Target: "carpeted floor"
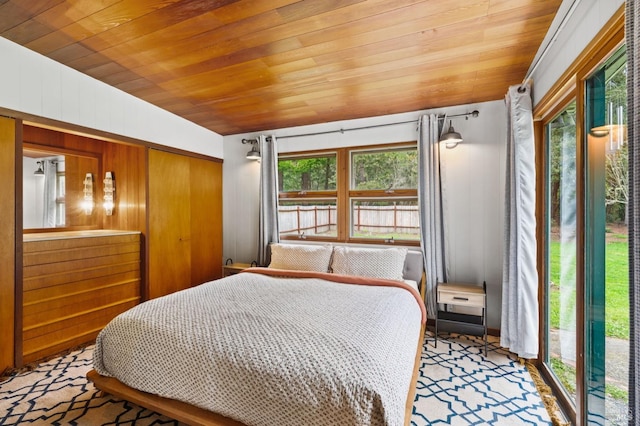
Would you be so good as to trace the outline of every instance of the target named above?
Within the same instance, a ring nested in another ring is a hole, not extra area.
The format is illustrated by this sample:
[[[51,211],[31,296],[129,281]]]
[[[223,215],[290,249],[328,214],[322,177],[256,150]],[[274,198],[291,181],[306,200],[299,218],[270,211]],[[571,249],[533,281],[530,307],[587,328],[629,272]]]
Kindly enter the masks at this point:
[[[515,356],[502,349],[494,342],[490,343],[488,356],[483,356],[483,345],[480,338],[452,335],[445,339],[439,339],[437,349],[431,336],[426,337],[423,352],[421,369],[413,411],[412,425],[537,425],[552,424],[526,367],[518,362]],[[93,385],[87,382],[85,375],[92,367],[92,346],[38,365],[33,371],[17,374],[0,383],[0,425],[15,425],[24,424],[47,425],[177,425],[180,423],[134,405],[108,396],[100,397]]]

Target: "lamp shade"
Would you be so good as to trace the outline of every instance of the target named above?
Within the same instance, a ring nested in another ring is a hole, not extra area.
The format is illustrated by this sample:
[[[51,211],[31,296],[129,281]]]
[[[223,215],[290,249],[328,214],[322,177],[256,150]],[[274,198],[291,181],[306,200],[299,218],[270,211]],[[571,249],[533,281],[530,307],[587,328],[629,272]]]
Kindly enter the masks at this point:
[[[250,151],[246,154],[246,158],[252,160],[259,160],[261,156],[259,151],[255,145],[253,145]]]
[[[452,125],[450,119],[450,126],[447,132],[443,134],[440,138],[440,142],[443,142],[447,148],[453,148],[463,141],[461,134],[455,131]]]
[[[37,169],[34,173],[34,175],[43,176],[45,175],[43,168],[43,165],[44,161],[37,161],[38,168]]]

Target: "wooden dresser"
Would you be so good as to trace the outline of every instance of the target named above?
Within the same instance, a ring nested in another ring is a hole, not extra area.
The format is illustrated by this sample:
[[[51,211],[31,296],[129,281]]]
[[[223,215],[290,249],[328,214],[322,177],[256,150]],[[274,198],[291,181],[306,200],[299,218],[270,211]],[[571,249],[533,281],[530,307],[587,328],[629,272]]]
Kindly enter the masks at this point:
[[[139,232],[101,230],[25,234],[23,246],[22,363],[28,363],[95,339],[98,333],[112,318],[139,303],[141,290],[141,241]]]

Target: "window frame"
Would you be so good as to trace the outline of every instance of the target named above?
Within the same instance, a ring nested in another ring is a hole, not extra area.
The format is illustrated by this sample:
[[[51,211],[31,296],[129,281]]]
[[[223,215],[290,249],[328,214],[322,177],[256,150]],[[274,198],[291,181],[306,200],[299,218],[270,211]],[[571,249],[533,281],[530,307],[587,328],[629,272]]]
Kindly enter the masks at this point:
[[[374,190],[351,190],[351,154],[359,152],[384,151],[406,148],[417,148],[417,141],[404,142],[373,145],[353,146],[322,150],[316,150],[279,153],[278,160],[292,158],[312,158],[332,153],[336,153],[336,191],[311,191],[287,192],[279,191],[278,197],[279,201],[332,199],[336,199],[337,221],[336,225],[337,229],[336,237],[331,237],[292,235],[280,235],[280,240],[298,240],[302,239],[311,241],[352,243],[363,244],[397,244],[405,246],[420,246],[420,237],[416,240],[352,237],[351,200],[356,199],[393,199],[406,200],[412,198],[418,199],[418,189],[401,189],[393,190],[392,195],[387,191],[378,189]]]

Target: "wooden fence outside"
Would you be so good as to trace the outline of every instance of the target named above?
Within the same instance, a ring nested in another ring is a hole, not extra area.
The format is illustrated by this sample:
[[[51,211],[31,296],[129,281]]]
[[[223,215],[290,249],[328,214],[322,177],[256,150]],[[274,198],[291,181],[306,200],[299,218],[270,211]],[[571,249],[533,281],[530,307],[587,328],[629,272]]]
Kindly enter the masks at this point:
[[[405,234],[419,234],[419,215],[417,206],[355,206],[353,213],[353,230],[357,233],[388,234],[400,233]],[[326,234],[335,231],[337,222],[336,206],[317,206],[289,205],[279,207],[279,224],[281,234],[308,235]]]

